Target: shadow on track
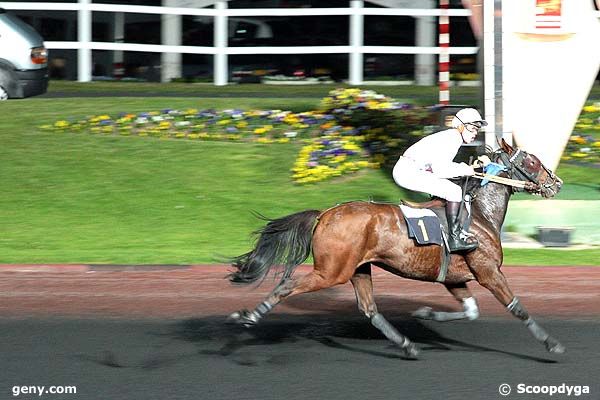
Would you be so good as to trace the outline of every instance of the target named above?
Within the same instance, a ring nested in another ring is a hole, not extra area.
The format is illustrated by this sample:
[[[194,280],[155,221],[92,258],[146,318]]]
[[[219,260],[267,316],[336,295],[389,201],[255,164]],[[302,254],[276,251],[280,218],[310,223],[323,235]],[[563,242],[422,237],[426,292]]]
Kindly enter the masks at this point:
[[[248,329],[226,324],[226,317],[220,316],[185,320],[175,325],[171,334],[172,338],[189,342],[203,343],[214,340],[223,343],[218,350],[199,350],[202,354],[229,358],[236,363],[235,353],[245,348],[259,346],[274,346],[297,343],[301,346],[301,341],[310,340],[327,347],[351,352],[392,359],[404,359],[394,346],[385,344],[384,338],[367,320],[360,317],[341,316],[338,312],[305,316],[288,314],[272,315],[258,326]],[[389,319],[389,321],[419,345],[423,352],[423,358],[427,358],[427,351],[453,351],[482,352],[490,352],[539,363],[557,363],[553,359],[532,356],[485,346],[468,343],[447,337],[434,330],[425,323],[406,315]],[[368,349],[356,340],[381,342],[381,350],[375,350],[370,345]],[[477,322],[459,322],[464,328],[472,331],[475,338]],[[520,329],[520,323],[511,321],[516,327]]]

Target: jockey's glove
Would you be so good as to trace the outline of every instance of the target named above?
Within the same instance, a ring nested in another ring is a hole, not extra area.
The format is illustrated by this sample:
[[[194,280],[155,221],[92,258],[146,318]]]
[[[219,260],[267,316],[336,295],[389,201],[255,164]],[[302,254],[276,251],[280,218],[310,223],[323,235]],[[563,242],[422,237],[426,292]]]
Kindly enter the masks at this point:
[[[489,164],[491,163],[491,161],[489,157],[485,155],[481,155],[472,163],[473,168],[483,168]]]

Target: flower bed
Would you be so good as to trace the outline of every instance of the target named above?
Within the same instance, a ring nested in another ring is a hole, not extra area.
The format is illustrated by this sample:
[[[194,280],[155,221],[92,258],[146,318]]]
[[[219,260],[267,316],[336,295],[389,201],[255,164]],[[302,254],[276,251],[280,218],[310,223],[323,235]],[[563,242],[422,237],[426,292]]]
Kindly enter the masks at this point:
[[[216,140],[253,141],[261,143],[286,143],[292,140],[318,136],[321,130],[320,126],[334,119],[330,116],[316,112],[293,113],[289,111],[273,110],[255,110],[251,111],[235,110],[200,110],[191,108],[186,110],[177,110],[169,109],[135,114],[129,113],[122,113],[117,116],[99,115],[76,121],[61,120],[51,125],[43,125],[41,129],[57,132],[81,132],[93,134],[149,137],[157,137],[165,139]]]
[[[300,113],[278,110],[258,110],[246,111],[234,109],[221,111],[196,109],[178,110],[169,109],[139,113],[122,113],[116,116],[99,115],[80,120],[60,120],[50,125],[41,126],[43,130],[61,133],[67,132],[100,135],[114,135],[197,141],[206,140],[254,142],[267,144],[297,142],[303,144],[292,170],[292,179],[299,184],[312,183],[355,172],[367,168],[390,167],[405,148],[431,131],[430,127],[435,125],[437,107],[419,107],[399,102],[370,90],[350,89],[335,89],[321,101],[319,110]],[[573,160],[600,164],[600,103],[595,103],[584,108],[563,156],[563,160]]]
[[[561,160],[568,161],[600,164],[600,102],[585,106],[582,111],[576,124],[575,129],[567,144]]]

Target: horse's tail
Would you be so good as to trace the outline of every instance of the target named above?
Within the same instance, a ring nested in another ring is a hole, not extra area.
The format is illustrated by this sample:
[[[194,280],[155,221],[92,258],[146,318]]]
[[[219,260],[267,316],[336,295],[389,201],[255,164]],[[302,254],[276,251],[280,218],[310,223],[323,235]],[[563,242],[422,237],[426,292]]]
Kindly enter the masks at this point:
[[[255,232],[259,237],[254,249],[233,259],[232,264],[237,270],[231,273],[228,277],[233,283],[251,283],[265,277],[273,265],[280,265],[284,268],[282,280],[291,276],[295,268],[310,256],[313,229],[320,211],[316,210],[307,210],[274,220],[258,216],[268,221],[267,225]]]

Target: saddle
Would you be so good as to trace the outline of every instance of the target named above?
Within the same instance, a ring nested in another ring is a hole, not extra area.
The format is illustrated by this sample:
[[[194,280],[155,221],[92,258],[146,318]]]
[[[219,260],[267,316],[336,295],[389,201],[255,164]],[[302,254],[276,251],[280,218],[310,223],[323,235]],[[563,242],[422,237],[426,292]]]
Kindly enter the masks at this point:
[[[401,206],[407,207],[411,209],[421,210],[426,209],[431,210],[437,217],[445,233],[448,234],[448,224],[445,210],[446,204],[446,200],[438,197],[434,197],[430,200],[425,202],[413,202],[406,200],[400,200]],[[461,213],[461,226],[464,232],[469,232],[471,220],[470,207],[469,201],[463,201]],[[429,243],[418,243],[421,244],[431,244]],[[465,197],[470,198],[470,195]],[[409,223],[408,218],[406,223]],[[405,218],[406,220],[406,213]]]
[[[436,282],[444,282],[447,274],[447,270],[451,259],[450,250],[448,243],[448,225],[445,208],[446,204],[446,200],[435,197],[431,200],[423,203],[418,203],[402,200],[400,207],[405,219],[408,229],[409,237],[414,239],[417,245],[438,245],[442,247],[442,261]],[[461,213],[461,224],[464,231],[467,232],[471,221],[470,210],[470,205],[466,207],[463,202],[463,209]]]

